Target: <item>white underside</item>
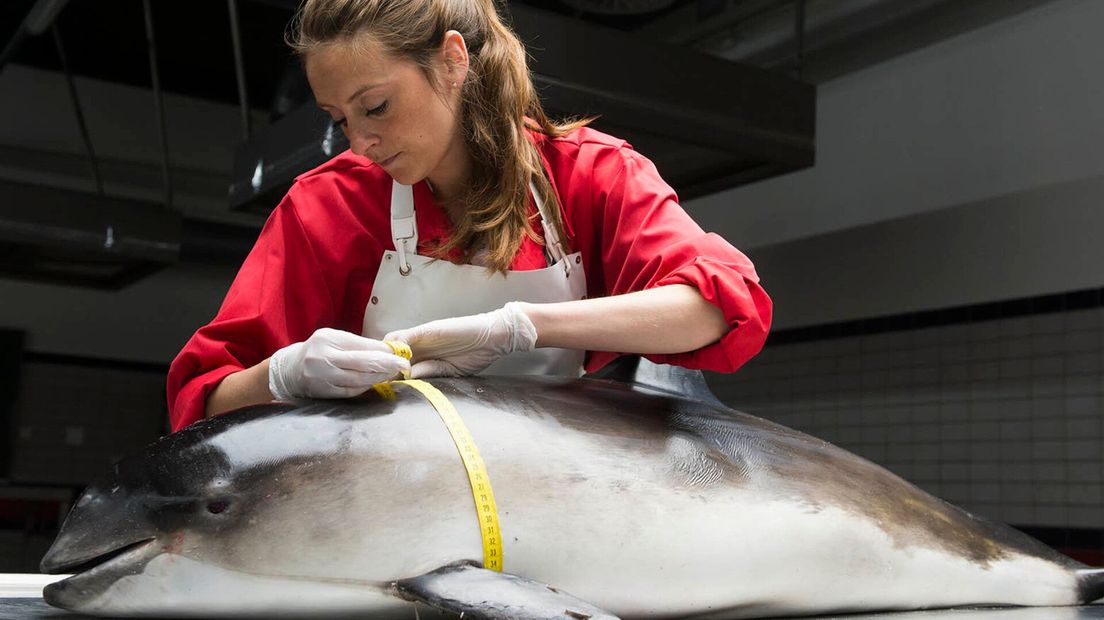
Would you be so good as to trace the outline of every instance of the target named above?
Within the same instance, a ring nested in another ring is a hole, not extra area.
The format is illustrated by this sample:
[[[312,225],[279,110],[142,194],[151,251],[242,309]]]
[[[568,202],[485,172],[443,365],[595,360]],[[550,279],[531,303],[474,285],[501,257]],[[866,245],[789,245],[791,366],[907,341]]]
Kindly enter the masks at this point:
[[[548,547],[539,556],[517,552],[505,569],[554,585],[623,617],[712,616],[734,618],[888,609],[909,609],[970,604],[1073,605],[1074,577],[1050,563],[1022,555],[985,567],[928,548],[897,548],[880,529],[832,508],[813,515],[793,505],[775,504],[745,507],[740,515],[698,507],[725,530],[755,534],[723,542],[710,534],[715,529],[698,514],[694,529],[680,527],[677,512],[653,514],[647,528],[622,528],[623,534],[600,532],[606,538]],[[171,553],[150,560],[142,574],[123,578],[81,611],[130,616],[193,616],[286,617],[309,613],[333,615],[369,614],[374,618],[413,618],[413,606],[393,597],[376,583],[328,581],[248,574],[215,567]],[[557,521],[566,528],[580,525],[567,513]],[[540,536],[537,530],[524,536]]]
[[[85,613],[137,617],[291,617],[320,613],[351,616],[369,614],[374,618],[410,618],[414,616],[413,605],[393,597],[372,583],[328,582],[249,574],[223,569],[173,554],[161,554],[150,561],[142,573],[120,579],[81,611]],[[419,615],[435,616],[436,612],[419,607]]]
[[[883,531],[868,522],[831,507],[815,514],[793,504],[772,503],[759,505],[747,504],[740,511],[719,510],[706,504],[697,506],[693,521],[681,518],[677,510],[651,512],[647,527],[619,527],[614,523],[599,537],[540,556],[506,559],[506,568],[545,581],[625,617],[689,616],[725,610],[724,618],[887,609],[911,609],[969,604],[1074,605],[1075,582],[1072,574],[1051,563],[1027,556],[1014,556],[985,567],[938,550],[918,547],[897,547]],[[588,527],[570,514],[557,515],[561,531]],[[718,530],[735,534],[725,541],[716,536]]]

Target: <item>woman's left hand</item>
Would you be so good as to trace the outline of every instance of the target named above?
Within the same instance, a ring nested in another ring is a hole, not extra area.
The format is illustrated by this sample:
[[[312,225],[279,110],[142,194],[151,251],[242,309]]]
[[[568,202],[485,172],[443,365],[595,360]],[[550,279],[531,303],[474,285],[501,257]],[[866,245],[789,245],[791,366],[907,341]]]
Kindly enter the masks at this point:
[[[413,354],[411,373],[412,378],[440,376],[459,376],[477,374],[504,355],[534,350],[537,339],[537,330],[518,302],[510,302],[500,309],[486,313],[432,321],[415,327],[388,333],[383,340],[397,340],[409,344]]]

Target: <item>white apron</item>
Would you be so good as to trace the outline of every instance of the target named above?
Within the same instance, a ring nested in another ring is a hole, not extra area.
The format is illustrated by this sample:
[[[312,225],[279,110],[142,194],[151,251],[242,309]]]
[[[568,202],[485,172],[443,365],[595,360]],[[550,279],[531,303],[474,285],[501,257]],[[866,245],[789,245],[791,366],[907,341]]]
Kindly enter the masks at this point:
[[[461,265],[416,254],[417,232],[412,187],[393,181],[391,203],[392,237],[397,251],[385,251],[372,290],[372,297],[365,310],[362,336],[379,339],[391,331],[413,327],[432,320],[463,316],[496,310],[511,301],[546,303],[583,299],[586,295],[586,283],[580,253],[566,255],[539,195],[531,184],[534,200],[541,217],[549,266],[538,270],[488,274],[485,266]],[[584,351],[552,348],[539,348],[531,352],[511,354],[498,360],[479,374],[492,375],[545,374],[577,377],[582,374]]]

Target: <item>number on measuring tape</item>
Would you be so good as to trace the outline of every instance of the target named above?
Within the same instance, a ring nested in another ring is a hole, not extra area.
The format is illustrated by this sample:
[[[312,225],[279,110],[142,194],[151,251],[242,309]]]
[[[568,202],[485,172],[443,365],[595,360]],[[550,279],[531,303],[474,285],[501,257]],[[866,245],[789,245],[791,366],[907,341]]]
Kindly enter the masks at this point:
[[[436,388],[427,382],[419,380],[401,380],[392,383],[407,385],[417,390],[434,406],[454,441],[466,470],[472,490],[476,512],[483,516],[478,521],[481,532],[484,554],[484,567],[493,570],[502,571],[501,561],[502,553],[498,515],[493,493],[485,466],[474,440],[459,414],[445,396]],[[376,390],[387,398],[386,390]],[[405,349],[406,356],[409,360],[409,349]],[[402,355],[396,347],[392,346],[396,353]],[[380,384],[389,389],[391,384]],[[393,399],[394,391],[390,390]]]

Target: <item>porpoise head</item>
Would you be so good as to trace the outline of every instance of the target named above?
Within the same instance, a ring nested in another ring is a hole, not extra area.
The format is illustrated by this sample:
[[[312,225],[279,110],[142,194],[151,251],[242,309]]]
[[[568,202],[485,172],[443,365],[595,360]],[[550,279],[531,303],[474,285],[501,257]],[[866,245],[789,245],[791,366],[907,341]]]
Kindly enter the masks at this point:
[[[267,405],[237,412],[225,420],[214,418],[159,440],[140,453],[117,462],[110,473],[87,488],[71,510],[40,566],[44,573],[76,573],[45,588],[44,597],[50,605],[84,613],[136,616],[150,615],[201,616],[220,614],[270,616],[288,612],[288,591],[301,598],[312,588],[333,588],[335,584],[287,584],[296,578],[284,569],[294,564],[288,556],[302,552],[302,544],[289,541],[288,515],[318,498],[295,499],[294,489],[333,478],[333,453],[341,451],[342,418],[288,405]],[[258,425],[281,434],[286,439],[277,441],[256,434]],[[326,594],[341,607],[342,594]],[[347,596],[363,604],[363,591]],[[328,446],[329,454],[320,456],[318,446]]]

